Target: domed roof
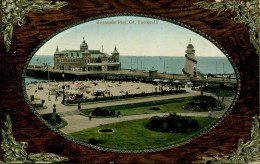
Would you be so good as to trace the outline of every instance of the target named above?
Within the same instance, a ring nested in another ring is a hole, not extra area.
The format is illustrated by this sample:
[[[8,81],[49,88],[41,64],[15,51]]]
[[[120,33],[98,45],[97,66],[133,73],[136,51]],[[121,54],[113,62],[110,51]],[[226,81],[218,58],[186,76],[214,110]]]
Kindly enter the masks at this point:
[[[191,44],[191,40],[190,38],[189,43],[187,47],[188,48],[193,48],[195,47]]]
[[[87,45],[87,44],[84,39],[83,42],[79,45],[82,47],[86,47]]]
[[[87,47],[88,46],[86,42],[85,43],[85,38],[83,36],[83,41],[80,45],[80,47]]]
[[[194,48],[194,46],[192,44],[188,44],[187,48]]]

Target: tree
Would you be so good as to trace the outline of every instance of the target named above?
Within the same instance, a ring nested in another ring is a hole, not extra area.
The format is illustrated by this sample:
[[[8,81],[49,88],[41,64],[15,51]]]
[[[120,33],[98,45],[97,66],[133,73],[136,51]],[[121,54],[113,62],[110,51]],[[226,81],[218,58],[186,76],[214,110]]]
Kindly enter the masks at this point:
[[[199,127],[198,121],[189,117],[182,116],[178,115],[175,113],[171,113],[168,115],[166,115],[162,117],[156,116],[151,117],[149,120],[148,124],[146,124],[146,127],[151,130],[157,131],[168,132],[185,132],[194,131],[198,129]]]
[[[161,118],[158,116],[154,116],[149,119],[148,128],[154,130],[159,130],[161,127]]]

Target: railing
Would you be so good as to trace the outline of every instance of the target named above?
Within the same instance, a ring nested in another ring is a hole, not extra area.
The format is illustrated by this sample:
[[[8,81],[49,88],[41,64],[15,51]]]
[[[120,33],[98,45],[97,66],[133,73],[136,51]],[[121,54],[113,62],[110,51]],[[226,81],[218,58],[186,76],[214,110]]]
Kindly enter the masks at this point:
[[[127,76],[138,77],[149,78],[150,80],[158,78],[163,79],[167,79],[185,81],[192,81],[211,82],[220,82],[227,83],[225,82],[236,83],[238,79],[234,78],[219,77],[215,78],[205,78],[195,77],[197,78],[192,77],[188,77],[181,75],[174,74],[176,75],[170,74],[157,74],[157,76],[153,77],[149,77],[149,73],[138,70],[134,71],[127,70],[113,71],[73,71],[67,70],[63,71],[63,70],[54,69],[53,67],[49,67],[48,70],[51,73],[63,73],[67,74],[84,75],[89,75],[94,74],[92,75],[97,75],[104,74],[102,75],[121,76]],[[44,66],[34,65],[29,65],[26,70],[45,71],[46,71]]]

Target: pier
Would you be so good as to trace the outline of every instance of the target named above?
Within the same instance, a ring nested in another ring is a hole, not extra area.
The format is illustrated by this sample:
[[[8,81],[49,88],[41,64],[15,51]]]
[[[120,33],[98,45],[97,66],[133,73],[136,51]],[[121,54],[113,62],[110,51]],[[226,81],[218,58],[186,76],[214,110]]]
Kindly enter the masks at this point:
[[[51,67],[38,66],[34,65],[30,65],[27,67],[26,74],[27,76],[32,77],[39,78],[43,78],[51,80],[69,80],[73,79],[77,80],[90,79],[98,79],[117,80],[132,81],[136,81],[151,82],[156,79],[164,79],[168,81],[166,82],[172,82],[175,80],[177,80],[181,82],[185,82],[190,81],[196,83],[203,83],[230,84],[237,84],[237,79],[234,77],[228,78],[229,74],[223,75],[216,75],[216,77],[212,78],[213,77],[208,78],[192,77],[187,77],[183,75],[179,74],[172,74],[160,73],[152,74],[149,72],[142,70],[130,70],[108,71],[82,71],[62,70],[58,70]]]

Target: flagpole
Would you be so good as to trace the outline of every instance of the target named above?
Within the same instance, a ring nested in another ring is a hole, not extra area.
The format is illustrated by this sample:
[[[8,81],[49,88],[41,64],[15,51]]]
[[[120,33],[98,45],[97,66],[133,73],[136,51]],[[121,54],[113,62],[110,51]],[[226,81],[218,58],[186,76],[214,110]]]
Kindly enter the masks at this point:
[[[49,70],[49,66],[47,65],[48,77],[48,82],[50,82],[50,77]]]
[[[50,78],[49,67],[47,63],[43,63],[44,67],[46,67],[44,71],[45,73],[47,69],[47,78],[48,82],[50,82]]]

